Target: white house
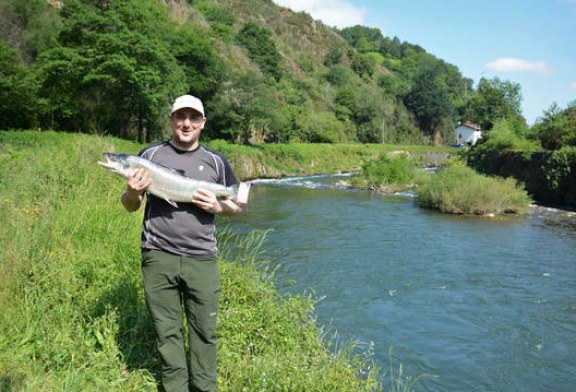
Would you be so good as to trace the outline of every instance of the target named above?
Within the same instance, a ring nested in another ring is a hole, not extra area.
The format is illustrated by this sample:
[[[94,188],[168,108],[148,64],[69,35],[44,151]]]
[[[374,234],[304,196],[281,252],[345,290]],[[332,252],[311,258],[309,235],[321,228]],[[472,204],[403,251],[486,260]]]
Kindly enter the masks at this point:
[[[463,122],[465,123],[459,123],[458,127],[455,130],[455,144],[459,145],[463,145],[467,144],[474,145],[482,136],[481,126],[468,121]]]

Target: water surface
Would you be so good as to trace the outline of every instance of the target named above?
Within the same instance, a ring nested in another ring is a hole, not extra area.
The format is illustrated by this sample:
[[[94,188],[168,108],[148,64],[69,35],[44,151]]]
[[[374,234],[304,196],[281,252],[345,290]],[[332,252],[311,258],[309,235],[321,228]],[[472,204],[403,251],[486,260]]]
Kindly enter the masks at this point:
[[[233,230],[271,229],[264,250],[266,257],[281,266],[277,279],[281,290],[297,293],[312,293],[317,300],[316,311],[318,322],[335,333],[344,341],[360,341],[380,367],[388,369],[390,365],[389,348],[396,371],[401,362],[405,374],[414,377],[429,374],[414,385],[415,391],[575,391],[576,385],[576,216],[570,213],[534,207],[529,216],[485,218],[448,215],[418,208],[410,194],[393,196],[343,189],[331,176],[254,182],[247,214],[232,218]]]

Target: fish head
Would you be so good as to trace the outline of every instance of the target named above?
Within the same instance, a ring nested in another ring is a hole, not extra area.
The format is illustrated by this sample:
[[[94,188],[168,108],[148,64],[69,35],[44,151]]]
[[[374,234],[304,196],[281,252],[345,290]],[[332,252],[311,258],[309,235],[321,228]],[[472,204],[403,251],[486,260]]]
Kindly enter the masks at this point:
[[[129,158],[131,156],[127,154],[119,154],[106,152],[102,154],[108,160],[105,162],[98,162],[99,165],[106,168],[110,171],[117,174],[127,177],[133,173],[134,168]]]

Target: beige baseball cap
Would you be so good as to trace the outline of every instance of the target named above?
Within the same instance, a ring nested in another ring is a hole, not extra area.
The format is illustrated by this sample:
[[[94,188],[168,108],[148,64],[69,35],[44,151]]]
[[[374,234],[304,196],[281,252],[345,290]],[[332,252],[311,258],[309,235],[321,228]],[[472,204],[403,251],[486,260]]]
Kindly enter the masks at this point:
[[[190,95],[184,95],[177,98],[174,102],[171,109],[170,114],[171,115],[178,110],[185,108],[190,108],[196,110],[204,116],[204,108],[202,103],[200,99],[194,96]]]

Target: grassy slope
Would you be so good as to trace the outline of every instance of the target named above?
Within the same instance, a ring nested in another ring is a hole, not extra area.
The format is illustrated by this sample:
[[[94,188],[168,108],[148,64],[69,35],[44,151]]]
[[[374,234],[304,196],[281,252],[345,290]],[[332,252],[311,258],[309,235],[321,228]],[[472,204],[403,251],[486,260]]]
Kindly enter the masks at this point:
[[[142,147],[130,142],[87,135],[46,132],[0,132],[0,325],[0,390],[90,391],[94,390],[155,391],[158,365],[155,354],[153,333],[141,291],[139,256],[141,213],[127,214],[117,201],[124,182],[95,165],[103,151],[135,153]],[[223,259],[221,263],[221,313],[219,317],[219,385],[221,391],[254,390],[359,391],[381,389],[375,375],[367,371],[369,364],[364,358],[350,354],[351,348],[332,356],[322,340],[322,334],[311,318],[312,300],[298,297],[278,298],[270,274],[263,274],[257,251],[266,235],[254,233],[247,238],[222,237]]]

